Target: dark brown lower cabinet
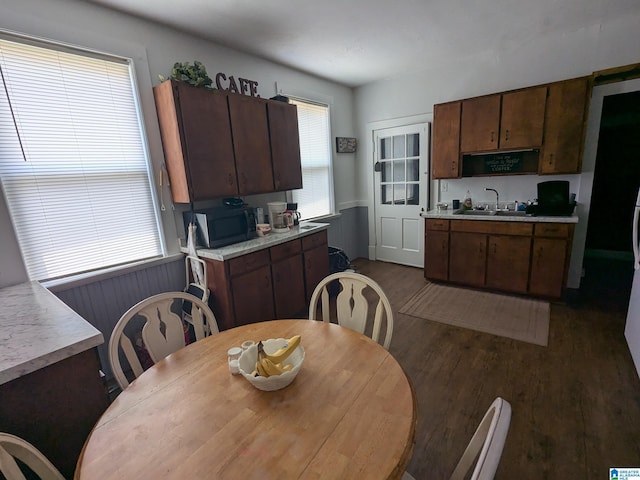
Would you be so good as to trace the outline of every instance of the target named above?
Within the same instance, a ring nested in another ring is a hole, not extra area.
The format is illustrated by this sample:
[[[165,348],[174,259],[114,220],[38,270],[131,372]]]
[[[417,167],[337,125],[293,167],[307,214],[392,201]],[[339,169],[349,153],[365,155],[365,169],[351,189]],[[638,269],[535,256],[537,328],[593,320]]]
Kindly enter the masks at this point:
[[[237,257],[227,261],[219,261],[204,259],[207,266],[208,284],[212,299],[211,303],[219,328],[223,330],[240,325],[278,318],[305,318],[307,314],[308,302],[317,283],[328,274],[329,267],[327,235],[325,230],[304,237],[291,240],[269,248]]]
[[[327,236],[326,231],[322,231],[317,234],[302,238],[304,265],[306,300],[307,306],[315,288],[321,280],[329,274],[329,262]]]
[[[65,478],[73,479],[76,463],[85,441],[93,427],[108,406],[109,401],[106,387],[100,375],[100,364],[96,348],[92,348],[8,382],[0,385],[0,431],[13,434],[25,439],[35,446],[58,468]]]
[[[426,279],[439,280],[448,281],[449,265],[449,220],[426,219],[425,224],[425,242],[424,265],[424,275]]]
[[[426,279],[439,280],[474,287],[552,298],[561,298],[566,284],[574,228],[574,224],[537,222],[514,222],[426,219],[425,230],[425,261],[424,274]]]
[[[531,238],[522,236],[488,236],[486,287],[493,289],[518,293],[527,293],[529,265],[531,245]]]
[[[473,286],[484,286],[485,282],[486,266],[486,252],[487,238],[486,234],[459,232],[451,232],[450,245],[449,280],[453,282]]]
[[[573,237],[574,225],[554,224],[543,223],[536,225],[535,236],[533,242],[529,290],[533,294],[552,297],[561,297],[565,285]]]
[[[276,318],[299,318],[304,314],[306,305],[303,260],[301,243],[300,239],[270,248],[271,260],[271,270],[274,294]]]

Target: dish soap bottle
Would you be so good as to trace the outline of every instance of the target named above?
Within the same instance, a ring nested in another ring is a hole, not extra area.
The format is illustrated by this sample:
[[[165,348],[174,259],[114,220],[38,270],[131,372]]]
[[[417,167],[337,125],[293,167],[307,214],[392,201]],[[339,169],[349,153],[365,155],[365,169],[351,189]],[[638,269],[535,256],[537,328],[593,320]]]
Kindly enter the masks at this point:
[[[463,204],[463,208],[466,210],[470,210],[473,208],[472,203],[470,192],[471,191],[467,190],[465,198]]]

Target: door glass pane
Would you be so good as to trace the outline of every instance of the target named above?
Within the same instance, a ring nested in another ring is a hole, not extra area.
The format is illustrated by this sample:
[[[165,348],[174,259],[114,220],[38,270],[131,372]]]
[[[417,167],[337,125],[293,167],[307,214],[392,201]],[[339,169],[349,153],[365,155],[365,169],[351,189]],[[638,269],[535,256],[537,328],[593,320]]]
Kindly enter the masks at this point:
[[[407,204],[410,205],[418,205],[419,203],[419,188],[420,188],[419,184],[407,184]]]
[[[415,133],[416,134],[411,134],[407,135],[407,157],[419,156],[419,134]]]
[[[393,136],[393,158],[401,158],[405,157],[405,138],[403,134],[399,136]]]
[[[405,181],[405,161],[403,160],[395,160],[397,161],[393,161],[393,181],[396,182],[401,181]]]
[[[393,200],[392,193],[393,195],[393,185],[381,185],[381,203],[384,204],[391,204]]]
[[[419,181],[419,159],[408,159],[407,162],[407,181]]]
[[[380,159],[387,159],[391,158],[391,147],[392,149],[391,141],[391,137],[386,137],[388,138],[382,138],[380,141]]]
[[[401,205],[405,203],[405,187],[404,183],[399,185],[394,185],[394,204]]]
[[[388,182],[392,181],[392,162],[388,161],[384,161],[386,162],[381,162],[382,169],[381,172],[381,181],[384,182]]]

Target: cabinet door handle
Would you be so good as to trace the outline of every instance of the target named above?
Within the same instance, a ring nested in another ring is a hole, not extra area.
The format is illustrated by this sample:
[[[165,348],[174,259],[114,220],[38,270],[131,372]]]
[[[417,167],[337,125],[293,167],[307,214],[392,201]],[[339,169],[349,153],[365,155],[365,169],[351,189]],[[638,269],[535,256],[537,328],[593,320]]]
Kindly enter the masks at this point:
[[[495,132],[493,131],[491,131],[490,138],[491,143],[493,143],[495,140]]]
[[[549,165],[552,165],[553,164],[553,160],[554,154],[550,154],[549,157]]]
[[[447,249],[446,246],[446,242],[444,239],[442,242],[442,250],[444,253]]]
[[[231,173],[229,173],[228,178],[228,183],[229,185],[233,185],[233,179]]]
[[[509,132],[508,128],[505,132],[505,141],[508,141],[509,139]]]

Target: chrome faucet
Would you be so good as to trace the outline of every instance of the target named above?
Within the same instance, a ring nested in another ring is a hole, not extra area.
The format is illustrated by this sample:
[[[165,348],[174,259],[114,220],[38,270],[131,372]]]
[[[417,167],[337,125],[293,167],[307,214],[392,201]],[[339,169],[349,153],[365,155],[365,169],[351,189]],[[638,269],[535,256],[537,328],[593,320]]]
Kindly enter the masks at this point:
[[[485,187],[485,191],[491,191],[495,192],[496,196],[496,200],[495,209],[496,211],[499,210],[499,194],[497,190],[492,188]]]

